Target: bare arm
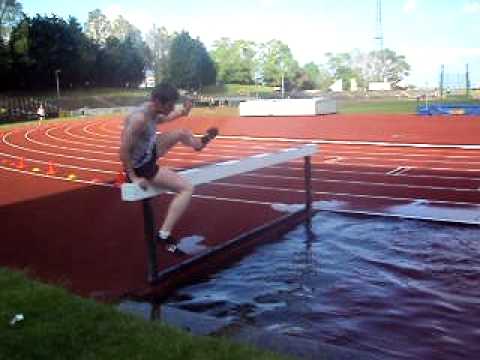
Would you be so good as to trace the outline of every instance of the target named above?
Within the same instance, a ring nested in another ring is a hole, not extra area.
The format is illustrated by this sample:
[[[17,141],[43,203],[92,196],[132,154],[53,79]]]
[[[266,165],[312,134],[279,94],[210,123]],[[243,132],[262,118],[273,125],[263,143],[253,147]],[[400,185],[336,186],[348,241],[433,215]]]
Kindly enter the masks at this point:
[[[186,100],[184,103],[183,108],[180,110],[175,110],[171,112],[167,115],[162,117],[158,117],[159,121],[157,122],[169,122],[174,120],[180,117],[187,116],[190,112],[193,106],[193,104],[191,100]]]

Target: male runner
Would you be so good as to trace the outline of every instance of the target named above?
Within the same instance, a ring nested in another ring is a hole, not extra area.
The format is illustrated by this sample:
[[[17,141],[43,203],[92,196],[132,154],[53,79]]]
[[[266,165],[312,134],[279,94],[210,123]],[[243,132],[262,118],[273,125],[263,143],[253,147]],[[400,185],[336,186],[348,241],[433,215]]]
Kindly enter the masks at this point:
[[[169,122],[183,116],[187,116],[192,108],[192,101],[185,101],[182,110],[174,110],[175,104],[179,96],[177,89],[169,84],[161,83],[153,89],[150,100],[136,109],[125,118],[121,140],[120,157],[128,177],[132,182],[137,184],[145,190],[148,186],[156,186],[167,188],[176,193],[170,204],[162,226],[158,234],[158,239],[166,243],[166,249],[173,253],[179,253],[176,242],[171,233],[176,222],[186,210],[192,196],[194,188],[190,182],[174,171],[157,165],[157,159],[165,155],[173,146],[179,142],[198,151],[202,150],[218,133],[218,128],[210,128],[202,138],[195,137],[188,129],[179,129],[157,135],[156,130],[157,124]]]

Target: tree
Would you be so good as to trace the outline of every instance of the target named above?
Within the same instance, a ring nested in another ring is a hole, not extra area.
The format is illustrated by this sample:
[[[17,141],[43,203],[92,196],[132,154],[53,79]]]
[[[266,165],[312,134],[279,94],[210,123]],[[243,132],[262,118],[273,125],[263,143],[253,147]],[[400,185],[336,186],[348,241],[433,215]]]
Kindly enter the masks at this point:
[[[146,59],[141,49],[129,37],[124,41],[112,36],[106,39],[105,46],[99,49],[96,60],[95,71],[95,77],[100,85],[104,86],[127,87],[137,86],[144,78]]]
[[[320,66],[312,62],[305,64],[301,72],[302,76],[296,81],[298,87],[305,90],[310,89],[317,89],[326,90],[332,82],[333,78],[323,66]]]
[[[8,49],[1,36],[0,38],[0,79],[3,79],[0,82],[0,90],[7,90],[10,83],[11,65],[10,53]]]
[[[410,66],[407,62],[405,56],[396,54],[393,50],[385,49],[382,51],[373,51],[368,54],[367,59],[367,64],[364,69],[364,76],[369,81],[386,81],[391,83],[394,88],[404,77],[409,75]]]
[[[278,40],[272,40],[260,46],[261,68],[265,81],[270,84],[279,86],[281,85],[282,77],[289,82],[293,80],[296,73],[299,69],[299,66],[296,60],[294,59],[290,49],[286,44]]]
[[[68,86],[73,86],[81,84],[89,70],[85,60],[92,54],[87,54],[88,49],[88,41],[82,32],[81,27],[75,18],[70,18],[68,22],[56,16],[44,17],[38,15],[32,19],[27,18],[12,31],[10,46],[13,64],[13,70],[15,77],[19,79],[19,84],[24,87],[40,89],[55,85],[55,71],[59,69],[62,71],[62,82]]]
[[[327,61],[326,67],[330,72],[334,79],[343,79],[343,89],[348,91],[351,79],[356,79],[358,84],[363,84],[364,80],[363,75],[358,63],[355,62],[351,53],[340,53],[336,54],[330,53],[326,53]]]
[[[254,42],[242,40],[231,41],[229,38],[222,38],[214,43],[211,55],[216,64],[218,73],[218,80],[219,80],[225,83],[231,83],[250,84],[254,82],[255,78],[255,74],[258,67],[257,46]]]
[[[216,80],[216,71],[214,62],[210,57],[204,45],[197,39],[192,39],[188,32],[182,31],[173,37],[168,57],[167,68],[167,80],[177,87],[185,89],[197,90],[206,85],[214,84]]]
[[[155,78],[157,82],[159,82],[166,77],[167,69],[168,52],[171,44],[171,38],[167,31],[165,27],[158,28],[154,25],[152,29],[148,33],[146,37],[146,41],[151,53],[151,64],[153,68],[155,74]]]
[[[9,37],[12,28],[22,19],[23,15],[22,11],[23,9],[22,4],[15,0],[0,0],[0,38],[5,39]]]
[[[113,22],[112,27],[111,36],[115,37],[120,40],[124,41],[128,38],[134,43],[138,45],[143,42],[141,34],[141,31],[129,22],[123,16],[119,15]]]
[[[96,9],[88,13],[88,18],[85,24],[85,34],[91,39],[97,43],[101,45],[105,44],[106,40],[112,33],[112,26],[110,22],[106,16],[102,13],[100,9]]]

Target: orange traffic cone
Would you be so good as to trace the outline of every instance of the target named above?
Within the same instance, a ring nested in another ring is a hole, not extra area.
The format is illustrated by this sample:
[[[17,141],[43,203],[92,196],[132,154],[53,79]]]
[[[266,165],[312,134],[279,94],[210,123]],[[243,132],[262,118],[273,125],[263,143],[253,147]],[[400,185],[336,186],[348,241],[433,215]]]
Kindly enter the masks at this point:
[[[25,166],[24,159],[22,156],[16,166],[17,169],[25,169]]]
[[[114,186],[117,187],[121,187],[122,184],[126,182],[126,176],[125,172],[121,171],[119,172],[118,172],[115,178]]]
[[[50,175],[55,175],[56,173],[56,171],[54,167],[52,162],[50,161],[49,160],[48,165],[47,174]]]

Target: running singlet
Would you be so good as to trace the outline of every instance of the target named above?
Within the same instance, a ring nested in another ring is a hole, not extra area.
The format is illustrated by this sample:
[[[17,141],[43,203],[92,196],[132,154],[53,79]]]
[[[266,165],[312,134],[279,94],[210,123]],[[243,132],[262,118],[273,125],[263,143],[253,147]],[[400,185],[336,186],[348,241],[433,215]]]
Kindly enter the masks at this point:
[[[133,168],[138,168],[150,161],[153,155],[153,151],[156,144],[156,122],[148,121],[147,125],[143,131],[136,140],[133,146],[130,154]],[[145,114],[145,109],[142,107],[140,111],[143,111]],[[127,121],[127,127],[130,120],[129,118]]]

